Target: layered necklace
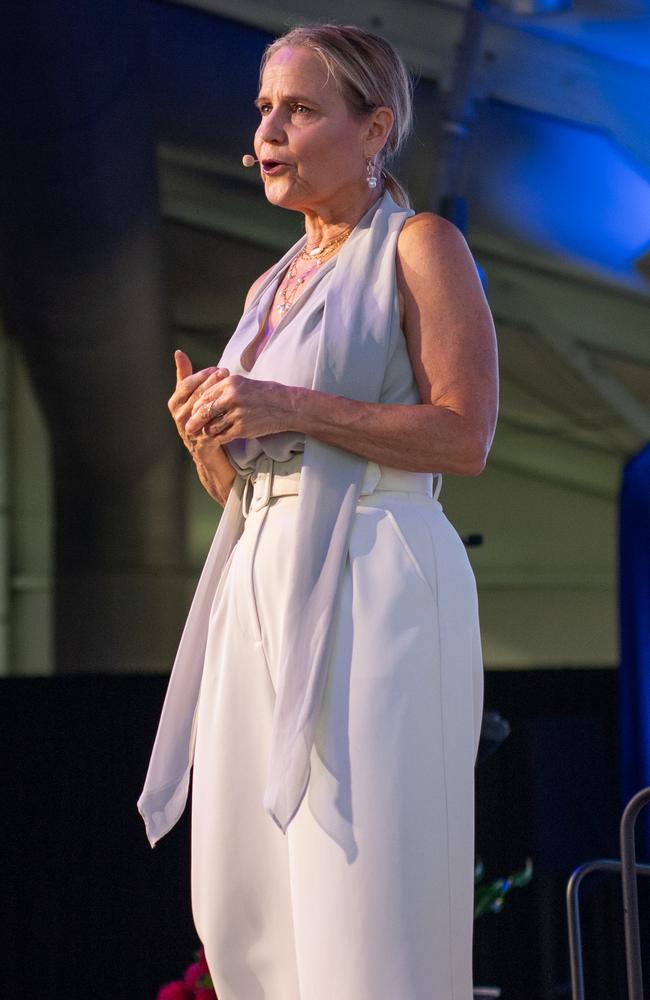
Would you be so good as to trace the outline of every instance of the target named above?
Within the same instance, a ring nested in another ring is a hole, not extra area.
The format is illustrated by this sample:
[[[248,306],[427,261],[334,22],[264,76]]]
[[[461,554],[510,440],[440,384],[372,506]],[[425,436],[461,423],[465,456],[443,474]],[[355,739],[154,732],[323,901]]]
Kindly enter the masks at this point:
[[[352,230],[349,228],[323,245],[310,249],[305,245],[292,260],[287,272],[286,278],[280,290],[280,300],[276,306],[278,313],[282,316],[288,311],[308,278],[318,269],[325,259],[329,258],[348,238]],[[298,275],[297,270],[300,261],[312,262],[312,266]]]

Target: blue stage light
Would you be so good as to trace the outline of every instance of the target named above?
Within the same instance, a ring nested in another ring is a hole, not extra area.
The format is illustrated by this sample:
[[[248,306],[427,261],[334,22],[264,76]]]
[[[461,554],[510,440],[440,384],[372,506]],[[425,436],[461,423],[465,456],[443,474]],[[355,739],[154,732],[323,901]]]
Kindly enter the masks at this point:
[[[506,10],[511,13],[526,16],[535,16],[547,14],[558,14],[568,9],[571,5],[571,0],[494,0],[495,5]]]

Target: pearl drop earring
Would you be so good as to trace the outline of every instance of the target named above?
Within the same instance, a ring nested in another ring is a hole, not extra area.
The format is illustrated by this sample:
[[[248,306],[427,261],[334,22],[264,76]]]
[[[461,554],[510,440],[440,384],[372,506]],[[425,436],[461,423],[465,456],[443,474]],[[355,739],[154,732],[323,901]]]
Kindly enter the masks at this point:
[[[372,189],[376,188],[378,181],[375,171],[374,165],[371,158],[367,158],[367,175],[366,180],[369,188]]]

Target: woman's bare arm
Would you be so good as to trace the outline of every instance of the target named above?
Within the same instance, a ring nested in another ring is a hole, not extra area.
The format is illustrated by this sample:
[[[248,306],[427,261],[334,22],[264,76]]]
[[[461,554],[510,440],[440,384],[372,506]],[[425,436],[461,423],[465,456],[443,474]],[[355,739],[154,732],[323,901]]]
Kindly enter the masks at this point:
[[[426,213],[408,219],[398,241],[397,276],[403,307],[403,329],[422,403],[418,406],[366,404],[320,394],[305,394],[298,403],[301,429],[327,443],[351,450],[381,464],[416,471],[428,470],[475,476],[483,470],[494,433],[498,401],[497,347],[493,322],[471,254],[460,231],[441,217]]]

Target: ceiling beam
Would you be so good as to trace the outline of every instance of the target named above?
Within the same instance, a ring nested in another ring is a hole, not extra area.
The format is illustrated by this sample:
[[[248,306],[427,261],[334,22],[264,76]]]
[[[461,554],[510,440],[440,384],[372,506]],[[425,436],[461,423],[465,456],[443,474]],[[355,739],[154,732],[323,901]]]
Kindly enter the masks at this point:
[[[618,493],[624,457],[600,452],[572,441],[511,424],[507,420],[499,421],[488,461],[490,465],[500,466],[530,477],[539,478],[569,489],[612,500]]]
[[[553,591],[569,589],[614,591],[615,586],[615,577],[611,570],[586,567],[569,567],[563,566],[559,569],[549,569],[536,566],[523,568],[506,566],[475,566],[474,570],[480,590],[505,590],[509,589],[526,590],[541,590],[548,589]]]
[[[558,324],[557,318],[549,322],[542,309],[536,308],[535,313],[535,328],[545,340],[601,397],[613,412],[617,413],[633,431],[637,433],[643,441],[650,441],[650,410],[639,401],[615,376],[598,366],[593,355],[574,341],[571,335]]]
[[[501,254],[494,256],[472,244],[472,249],[485,269],[488,278],[490,303],[494,312],[513,322],[535,327],[535,316],[541,308],[546,322],[576,344],[615,355],[619,354],[630,360],[650,364],[650,304],[647,297],[610,287],[600,287],[592,281],[584,280],[549,269],[543,270],[516,260],[516,247],[512,247],[513,259],[508,259]]]
[[[613,437],[601,425],[594,424],[587,428],[582,425],[579,419],[563,410],[561,401],[554,401],[557,408],[553,410],[548,403],[545,413],[540,414],[540,403],[531,394],[529,407],[522,412],[520,398],[519,405],[512,406],[508,399],[512,386],[508,376],[502,373],[500,379],[499,423],[505,422],[513,427],[548,436],[555,440],[567,441],[581,448],[598,452],[618,460],[636,450],[639,443],[638,435],[631,435],[625,426],[619,434]]]

